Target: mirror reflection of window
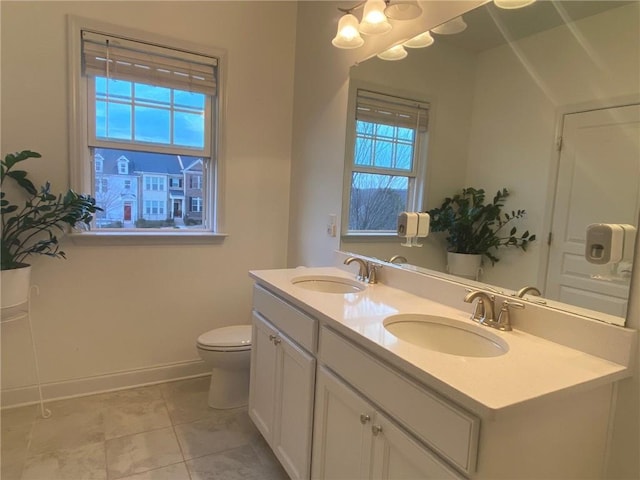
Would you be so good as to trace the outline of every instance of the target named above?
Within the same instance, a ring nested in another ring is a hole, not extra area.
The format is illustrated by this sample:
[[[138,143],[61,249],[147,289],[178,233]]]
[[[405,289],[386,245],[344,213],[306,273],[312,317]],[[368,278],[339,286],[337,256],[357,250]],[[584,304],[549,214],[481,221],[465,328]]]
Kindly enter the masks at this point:
[[[400,212],[408,210],[417,210],[421,209],[426,155],[428,112],[428,104],[417,101],[363,89],[357,89],[353,117],[354,121],[350,132],[352,157],[349,165],[348,200],[348,229],[347,234],[395,234],[397,217]]]

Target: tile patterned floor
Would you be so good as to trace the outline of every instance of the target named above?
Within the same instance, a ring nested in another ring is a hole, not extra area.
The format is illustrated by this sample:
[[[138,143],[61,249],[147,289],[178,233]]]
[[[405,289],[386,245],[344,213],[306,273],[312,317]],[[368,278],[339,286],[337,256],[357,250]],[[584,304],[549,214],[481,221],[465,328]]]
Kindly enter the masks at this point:
[[[2,410],[1,439],[1,480],[7,480],[232,480],[284,480],[288,477],[248,417],[246,408],[227,410],[211,410],[207,404],[209,376],[151,386],[48,403],[52,416],[47,419],[41,419],[37,405]]]

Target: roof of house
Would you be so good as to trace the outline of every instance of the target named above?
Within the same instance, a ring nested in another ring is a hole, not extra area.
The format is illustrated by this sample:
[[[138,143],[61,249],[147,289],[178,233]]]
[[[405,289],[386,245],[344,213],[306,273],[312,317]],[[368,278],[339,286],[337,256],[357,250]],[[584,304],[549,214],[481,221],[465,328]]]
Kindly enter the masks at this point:
[[[123,150],[95,148],[95,156],[100,155],[103,159],[103,173],[108,174],[118,174],[118,161],[121,157],[125,157],[129,162],[129,173],[151,173],[175,175],[181,175],[183,171],[184,167],[183,163],[190,164],[198,160],[198,157],[187,157],[175,155]]]

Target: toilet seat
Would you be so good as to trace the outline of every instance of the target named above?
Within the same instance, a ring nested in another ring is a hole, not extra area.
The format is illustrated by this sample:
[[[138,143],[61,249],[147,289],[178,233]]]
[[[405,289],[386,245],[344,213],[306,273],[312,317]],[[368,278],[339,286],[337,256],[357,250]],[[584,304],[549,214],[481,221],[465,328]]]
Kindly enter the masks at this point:
[[[246,351],[251,349],[251,325],[236,325],[213,329],[200,335],[197,340],[197,346],[204,350],[225,352]]]

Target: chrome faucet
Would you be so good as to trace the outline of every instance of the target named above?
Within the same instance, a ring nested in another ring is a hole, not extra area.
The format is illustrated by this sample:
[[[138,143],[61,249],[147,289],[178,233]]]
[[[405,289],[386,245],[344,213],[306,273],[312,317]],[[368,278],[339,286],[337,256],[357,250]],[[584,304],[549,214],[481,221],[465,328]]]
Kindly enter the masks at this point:
[[[512,329],[510,318],[510,307],[521,309],[526,308],[523,303],[506,300],[503,302],[497,319],[494,319],[495,305],[495,297],[481,290],[475,290],[468,293],[463,300],[467,303],[471,303],[476,299],[478,300],[475,309],[471,316],[471,319],[478,322],[483,325],[498,329],[504,331],[511,331]]]
[[[529,293],[529,291],[532,295],[539,296],[541,295],[541,292],[536,287],[532,286],[525,286],[517,291],[514,295],[515,296],[521,298],[523,298],[525,294]]]
[[[357,257],[348,257],[344,262],[345,265],[348,265],[356,261],[359,265],[359,271],[356,277],[358,280],[363,281],[367,280],[369,275],[368,266],[366,262],[362,259]]]
[[[407,258],[401,255],[394,255],[387,261],[390,263],[407,263]]]
[[[474,310],[471,316],[471,319],[482,324],[490,324],[487,322],[494,322],[494,304],[495,296],[489,294],[480,290],[476,290],[469,292],[464,298],[465,303],[471,303],[475,300],[478,300]]]
[[[358,280],[373,284],[377,283],[377,273],[378,269],[382,268],[382,265],[375,263],[371,262],[367,262],[361,258],[355,257],[348,257],[344,262],[345,265],[348,265],[356,261],[359,265],[359,271],[356,277]]]

